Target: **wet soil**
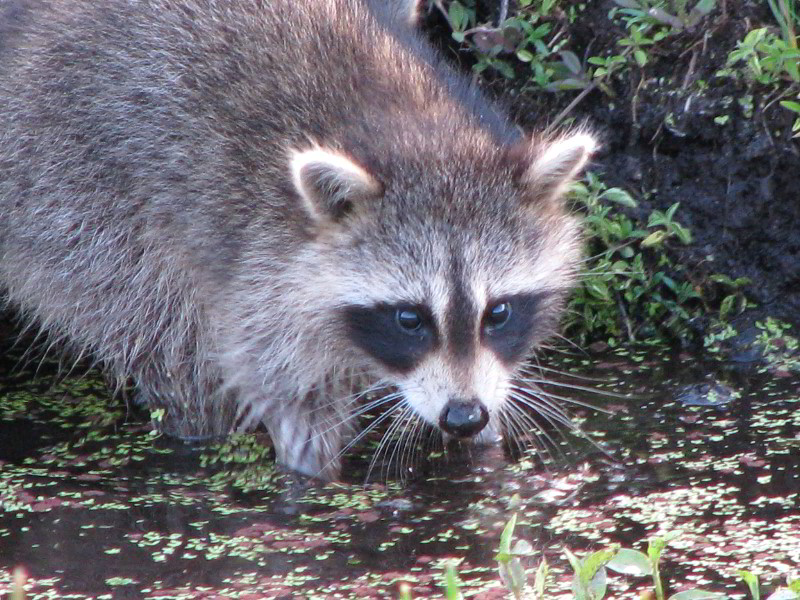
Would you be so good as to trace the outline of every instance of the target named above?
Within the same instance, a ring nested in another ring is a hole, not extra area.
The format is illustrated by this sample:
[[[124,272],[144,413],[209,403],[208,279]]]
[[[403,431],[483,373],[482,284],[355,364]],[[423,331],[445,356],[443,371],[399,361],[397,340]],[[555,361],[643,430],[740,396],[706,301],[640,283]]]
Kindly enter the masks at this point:
[[[504,524],[517,513],[516,540],[526,540],[531,550],[520,559],[530,574],[544,557],[551,566],[547,598],[570,597],[570,570],[562,548],[583,554],[616,543],[644,551],[647,537],[681,531],[664,555],[663,574],[672,593],[692,586],[746,598],[735,571],[744,567],[759,573],[766,590],[774,589],[790,571],[800,569],[800,356],[784,356],[779,364],[735,363],[653,348],[596,355],[557,352],[547,358],[542,387],[559,404],[568,407],[587,436],[547,429],[539,439],[540,451],[509,452],[500,447],[451,449],[405,465],[402,482],[382,463],[366,478],[376,439],[349,455],[341,482],[316,486],[275,470],[267,438],[259,434],[239,436],[207,446],[188,445],[154,435],[145,419],[110,397],[99,375],[91,371],[62,378],[48,360],[16,367],[18,352],[2,353],[0,383],[0,594],[10,591],[13,568],[22,566],[28,574],[27,593],[34,598],[397,598],[401,582],[408,582],[415,598],[443,597],[444,564],[455,560],[465,597],[507,598],[495,558]],[[632,598],[649,587],[649,579],[609,574],[609,598]]]

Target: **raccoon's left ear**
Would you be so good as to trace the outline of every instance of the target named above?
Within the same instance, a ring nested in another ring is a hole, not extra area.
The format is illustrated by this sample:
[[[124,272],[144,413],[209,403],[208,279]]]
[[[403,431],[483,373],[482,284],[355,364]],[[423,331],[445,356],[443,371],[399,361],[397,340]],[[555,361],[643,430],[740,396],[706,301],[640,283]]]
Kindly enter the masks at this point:
[[[530,191],[533,197],[540,201],[550,202],[561,196],[583,168],[597,147],[597,143],[593,137],[586,133],[577,133],[544,142],[534,140],[526,150],[526,163],[521,171],[520,180]]]
[[[306,150],[293,152],[290,159],[290,165],[293,183],[310,217],[317,223],[328,222],[339,222],[356,209],[359,203],[381,197],[384,191],[382,184],[363,168],[344,154],[318,147]]]

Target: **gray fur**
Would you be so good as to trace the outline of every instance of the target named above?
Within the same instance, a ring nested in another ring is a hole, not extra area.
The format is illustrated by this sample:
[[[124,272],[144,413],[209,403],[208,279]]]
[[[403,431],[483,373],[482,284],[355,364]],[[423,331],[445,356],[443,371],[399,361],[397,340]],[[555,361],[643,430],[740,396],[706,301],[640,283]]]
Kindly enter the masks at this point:
[[[415,0],[0,0],[0,283],[12,305],[55,338],[95,355],[120,382],[133,378],[143,402],[166,413],[157,426],[178,436],[210,436],[263,422],[270,431],[280,461],[298,471],[335,478],[352,411],[350,400],[369,387],[409,389],[410,405],[421,415],[440,400],[418,398],[420,386],[376,366],[350,343],[338,316],[344,306],[405,299],[448,307],[448,274],[457,262],[465,289],[549,289],[532,347],[552,331],[577,263],[579,238],[574,220],[566,215],[558,196],[591,152],[592,140],[583,134],[562,139],[563,153],[548,140],[524,140],[503,114],[463,77],[454,72],[414,31]],[[314,148],[354,166],[352,174],[311,170],[319,189],[304,188],[291,169]],[[429,369],[445,369],[443,390],[476,373],[477,367],[442,356]],[[500,390],[512,373],[491,374]],[[463,315],[471,324],[481,315]]]

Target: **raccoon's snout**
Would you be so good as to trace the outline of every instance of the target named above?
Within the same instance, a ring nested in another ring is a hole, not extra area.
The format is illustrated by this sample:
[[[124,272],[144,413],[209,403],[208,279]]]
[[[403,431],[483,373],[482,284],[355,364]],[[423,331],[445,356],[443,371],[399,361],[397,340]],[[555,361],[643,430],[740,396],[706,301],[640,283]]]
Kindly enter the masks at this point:
[[[458,399],[451,399],[442,411],[439,420],[439,425],[442,430],[451,435],[462,438],[471,437],[477,434],[487,425],[489,418],[488,412],[484,405],[477,399],[468,400]]]

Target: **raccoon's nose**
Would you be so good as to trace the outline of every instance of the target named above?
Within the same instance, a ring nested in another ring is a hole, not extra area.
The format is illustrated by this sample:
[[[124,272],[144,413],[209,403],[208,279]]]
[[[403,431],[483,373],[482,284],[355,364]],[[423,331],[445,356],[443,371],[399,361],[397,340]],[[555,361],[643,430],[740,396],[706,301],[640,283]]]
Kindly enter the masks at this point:
[[[478,399],[469,400],[454,399],[449,401],[442,411],[439,420],[439,425],[443,431],[457,437],[470,437],[478,433],[487,425],[489,417],[488,411]]]

